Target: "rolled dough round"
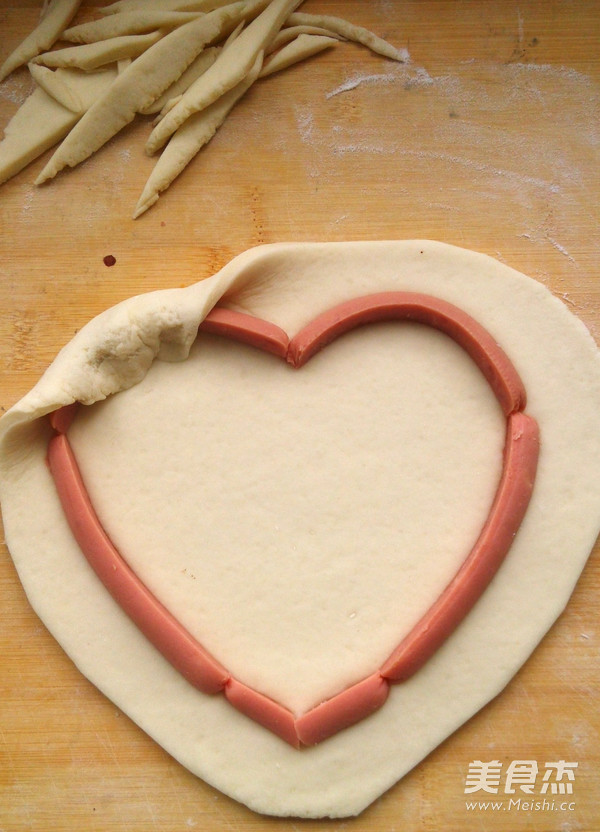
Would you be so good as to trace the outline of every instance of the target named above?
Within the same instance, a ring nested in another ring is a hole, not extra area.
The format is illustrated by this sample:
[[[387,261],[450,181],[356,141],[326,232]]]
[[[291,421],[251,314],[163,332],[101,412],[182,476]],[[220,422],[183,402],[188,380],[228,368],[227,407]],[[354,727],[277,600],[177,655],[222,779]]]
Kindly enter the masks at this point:
[[[32,606],[83,673],[182,764],[214,786],[257,811],[280,816],[343,817],[360,812],[505,687],[564,608],[600,528],[600,357],[586,327],[540,284],[486,256],[431,241],[264,245],[240,255],[213,277],[186,288],[134,297],[95,318],[63,349],[37,385],[0,420],[0,492],[8,545]],[[498,477],[503,421],[496,401],[474,367],[449,338],[414,324],[372,325],[343,337],[290,376],[284,364],[258,351],[211,336],[195,337],[200,323],[216,303],[266,319],[292,335],[322,311],[359,295],[396,290],[426,293],[451,302],[472,316],[496,338],[522,377],[528,396],[527,411],[540,423],[541,453],[533,496],[524,521],[502,567],[470,614],[428,663],[408,681],[393,686],[387,703],[375,714],[314,747],[298,751],[235,710],[222,697],[203,694],[191,687],[146,640],[97,580],[71,536],[45,462],[49,412],[76,400],[92,406],[74,425],[72,440],[99,515],[137,570],[191,630],[252,684],[299,713],[377,667],[403,631],[453,575],[487,511]]]

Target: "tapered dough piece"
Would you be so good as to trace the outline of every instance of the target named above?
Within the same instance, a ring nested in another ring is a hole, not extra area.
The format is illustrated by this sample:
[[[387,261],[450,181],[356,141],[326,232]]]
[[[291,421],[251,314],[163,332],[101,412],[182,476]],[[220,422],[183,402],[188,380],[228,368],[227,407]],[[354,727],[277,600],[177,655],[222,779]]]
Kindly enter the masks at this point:
[[[230,33],[223,46],[209,48],[204,50],[180,78],[149,108],[143,112],[159,113],[153,124],[157,124],[160,119],[180,101],[184,93],[214,62],[222,50],[228,47],[244,27],[246,21],[242,20],[234,31]]]
[[[316,35],[321,35],[336,38],[338,41],[342,39],[340,35],[321,27],[311,26],[290,26],[281,29],[274,38],[265,53],[269,54],[279,49],[303,34]]]
[[[228,48],[231,44],[238,36],[243,29],[246,24],[246,20],[242,20],[238,25],[230,34],[224,43],[222,48]]]
[[[29,64],[29,69],[32,77],[39,87],[43,89],[53,98],[66,108],[75,113],[82,113],[84,110],[83,104],[77,93],[66,84],[57,73],[41,65]]]
[[[7,77],[13,70],[27,63],[38,54],[49,49],[55,42],[63,30],[74,16],[82,0],[52,0],[45,15],[38,25],[7,58],[0,69],[0,81]]]
[[[186,71],[151,107],[146,109],[143,113],[159,113],[153,123],[153,126],[180,101],[184,93],[214,62],[223,49],[228,48],[238,35],[245,25],[244,19],[228,37],[223,46],[209,48],[204,50]]]
[[[65,67],[74,67],[89,71],[126,58],[135,58],[139,56],[163,36],[165,32],[155,31],[144,34],[119,36],[102,41],[73,46],[42,53],[33,59],[31,63],[43,65],[50,68]]]
[[[228,4],[231,0],[119,0],[109,5],[101,7],[98,11],[102,14],[109,15],[127,11],[133,11],[141,9],[148,10],[175,11],[197,11],[208,12],[224,6]]]
[[[248,76],[211,105],[188,119],[174,134],[159,158],[144,188],[133,215],[134,220],[147,210],[158,200],[159,196],[183,170],[204,145],[210,141],[231,110],[259,76],[264,54],[260,52]]]
[[[160,113],[170,100],[178,97],[212,65],[216,59],[220,51],[220,47],[209,47],[204,49],[194,60],[181,76],[160,96],[152,103],[139,111],[145,115],[149,115]]]
[[[302,60],[306,59],[338,44],[338,40],[329,36],[301,34],[297,38],[280,49],[266,61],[260,73],[260,77],[265,77],[288,67]]]
[[[125,126],[133,120],[137,112],[148,106],[181,75],[207,43],[214,41],[236,26],[247,7],[248,3],[238,2],[198,18],[168,34],[152,46],[138,58],[116,79],[114,83],[92,106],[59,147],[37,179],[35,184],[40,184],[53,177],[66,166],[73,167],[91,155]]]
[[[114,37],[146,33],[160,29],[165,29],[169,30],[184,25],[197,18],[200,13],[194,12],[131,11],[109,16],[75,26],[65,30],[62,34],[61,39],[71,42],[80,43],[93,43]]]
[[[182,93],[167,100],[163,107],[154,120],[153,119],[152,125],[155,126],[182,98]]]
[[[0,144],[0,184],[16,174],[66,136],[82,115],[66,108],[49,95],[44,89],[38,87],[26,100],[6,126],[4,139]],[[87,73],[74,69],[58,69],[55,74],[81,99],[84,110],[88,108],[110,87],[117,75],[115,66],[97,72]]]
[[[221,54],[213,66],[192,85],[179,101],[154,128],[146,145],[146,152],[151,155],[165,145],[172,134],[193,114],[209,106],[220,97],[238,84],[246,77],[260,52],[264,50],[291,12],[300,4],[303,0],[274,0],[267,7],[237,38],[235,53]]]
[[[343,19],[332,16],[295,12],[289,16],[286,22],[290,25],[306,25],[322,27],[340,35],[345,39],[360,43],[376,53],[399,62],[407,62],[411,59],[406,49],[397,48],[363,27],[357,26]]]

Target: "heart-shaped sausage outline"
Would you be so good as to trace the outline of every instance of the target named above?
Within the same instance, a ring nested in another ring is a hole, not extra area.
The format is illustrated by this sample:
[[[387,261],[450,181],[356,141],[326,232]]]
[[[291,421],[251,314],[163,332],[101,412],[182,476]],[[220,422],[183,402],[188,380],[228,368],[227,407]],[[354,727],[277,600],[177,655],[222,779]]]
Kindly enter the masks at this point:
[[[66,435],[79,403],[66,406],[49,415],[55,433],[48,444],[48,462],[68,524],[85,557],[112,596],[165,658],[193,685],[208,695],[223,692],[233,706],[297,748],[316,744],[373,713],[386,701],[390,684],[407,679],[426,662],[466,616],[490,582],[508,552],[526,512],[534,485],[539,451],[539,430],[536,420],[525,413],[526,395],[521,379],[509,358],[486,330],[460,308],[432,296],[409,292],[385,292],[353,299],[324,312],[291,338],[280,328],[264,320],[223,308],[214,308],[200,325],[200,330],[238,340],[278,356],[296,368],[303,366],[313,355],[342,334],[358,326],[385,320],[413,321],[431,326],[447,334],[467,352],[490,384],[507,419],[501,481],[478,540],[447,587],[376,672],[298,717],[280,704],[237,680],[184,628],[139,579],[113,545],[94,510]]]

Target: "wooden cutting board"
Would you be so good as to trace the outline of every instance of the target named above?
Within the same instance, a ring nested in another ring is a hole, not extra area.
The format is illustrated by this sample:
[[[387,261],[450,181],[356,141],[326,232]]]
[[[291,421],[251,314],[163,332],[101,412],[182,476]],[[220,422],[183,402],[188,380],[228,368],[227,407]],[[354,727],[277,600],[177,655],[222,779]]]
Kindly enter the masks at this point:
[[[220,132],[148,214],[133,222],[130,217],[154,161],[143,154],[150,121],[140,118],[83,165],[39,189],[32,184],[49,154],[2,186],[0,194],[0,404],[5,411],[32,386],[59,349],[91,317],[126,297],[153,289],[183,286],[212,274],[235,255],[257,243],[427,237],[485,252],[546,284],[599,336],[600,328],[598,265],[600,13],[596,0],[563,3],[544,0],[390,0],[378,2],[307,0],[301,10],[339,15],[367,27],[410,51],[410,64],[395,64],[348,43],[258,84],[234,111]],[[324,822],[261,818],[184,771],[81,676],[30,609],[5,547],[0,556],[0,830],[235,830],[354,830],[358,832],[503,830],[545,832],[598,830],[600,813],[598,684],[600,680],[597,614],[600,562],[597,546],[565,613],[506,690],[356,820]],[[463,794],[470,761],[496,759],[506,768],[515,760],[578,763],[571,796],[556,796],[553,808],[467,808],[466,800],[494,798],[486,793]],[[41,3],[0,0],[0,58],[4,58],[35,24]],[[32,88],[25,69],[0,84],[0,125],[4,125]],[[83,3],[80,20],[94,17],[94,3]]]

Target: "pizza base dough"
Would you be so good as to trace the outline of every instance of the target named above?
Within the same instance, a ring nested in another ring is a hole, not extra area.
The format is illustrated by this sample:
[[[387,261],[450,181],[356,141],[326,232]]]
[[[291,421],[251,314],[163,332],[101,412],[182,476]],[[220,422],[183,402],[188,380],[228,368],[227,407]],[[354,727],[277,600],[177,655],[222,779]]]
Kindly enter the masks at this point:
[[[156,292],[130,299],[94,319],[65,347],[37,385],[0,422],[1,495],[7,541],[29,599],[46,625],[85,675],[180,762],[208,782],[258,812],[280,816],[343,817],[360,812],[505,687],[564,608],[596,538],[600,524],[600,433],[596,419],[600,404],[600,360],[597,347],[583,324],[540,284],[486,256],[427,240],[320,244],[282,244],[260,247],[242,254],[212,278],[185,289]],[[199,323],[217,302],[273,322],[292,334],[326,308],[360,295],[389,290],[417,291],[438,296],[464,309],[497,338],[520,373],[528,393],[527,411],[539,421],[542,443],[536,483],[528,513],[503,566],[471,613],[433,658],[409,681],[393,686],[388,701],[376,714],[313,748],[297,751],[234,710],[221,696],[204,696],[187,684],[149,644],[101,586],[72,540],[44,460],[49,430],[43,415],[76,399],[90,404],[141,382],[155,359],[168,362],[187,358]]]

